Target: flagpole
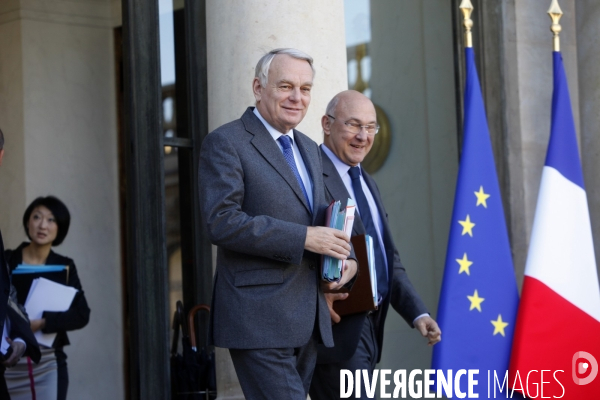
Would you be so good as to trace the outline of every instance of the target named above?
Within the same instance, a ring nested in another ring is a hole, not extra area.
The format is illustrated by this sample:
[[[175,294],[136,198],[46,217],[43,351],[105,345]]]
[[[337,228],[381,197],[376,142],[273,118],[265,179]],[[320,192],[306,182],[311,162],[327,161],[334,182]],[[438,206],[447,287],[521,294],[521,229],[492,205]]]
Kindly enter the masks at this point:
[[[463,24],[465,28],[465,48],[473,48],[472,40],[472,36],[471,29],[473,25],[473,21],[470,17],[473,10],[473,6],[470,0],[463,0],[459,7],[463,13],[464,19]]]
[[[550,29],[553,33],[553,51],[558,52],[560,51],[560,41],[559,34],[562,29],[559,23],[560,18],[562,17],[563,13],[558,3],[558,0],[552,0],[548,13],[552,21],[552,24]]]

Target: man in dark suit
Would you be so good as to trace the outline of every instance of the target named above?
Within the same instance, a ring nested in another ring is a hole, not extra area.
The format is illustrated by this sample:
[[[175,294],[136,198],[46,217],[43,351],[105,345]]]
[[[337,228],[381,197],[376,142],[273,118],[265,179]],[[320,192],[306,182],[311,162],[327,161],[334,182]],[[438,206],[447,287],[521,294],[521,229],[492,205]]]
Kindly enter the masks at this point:
[[[2,345],[1,349],[2,362],[0,365],[0,400],[5,400],[10,398],[4,378],[5,368],[14,366],[27,350],[29,355],[37,362],[39,361],[39,348],[36,340],[29,326],[29,321],[26,316],[16,305],[15,301],[8,299],[11,297],[11,286],[8,267],[4,255],[4,247],[1,232],[0,233],[0,329],[2,329],[2,335],[1,339]],[[0,165],[1,167],[4,154],[4,135],[0,129]]]
[[[374,312],[350,315],[340,318],[332,309],[333,331],[335,347],[329,349],[319,345],[317,362],[310,390],[311,400],[328,400],[340,398],[340,370],[369,370],[371,378],[376,363],[380,361],[385,320],[390,303],[411,327],[415,327],[422,335],[428,338],[428,344],[433,345],[441,340],[441,332],[436,322],[430,317],[426,308],[409,280],[393,241],[381,195],[374,180],[359,166],[371,148],[378,128],[374,104],[360,92],[350,90],[337,94],[329,104],[321,122],[324,132],[324,143],[321,147],[323,163],[323,178],[328,196],[336,200],[352,198],[356,201],[359,218],[355,219],[352,235],[370,234],[374,239],[378,294],[378,309]],[[329,302],[346,300],[347,294],[327,294]],[[368,398],[362,381],[361,398]]]
[[[321,254],[346,259],[350,254],[349,236],[340,231],[324,227],[326,206],[320,152],[315,142],[294,128],[301,122],[309,105],[314,73],[311,57],[295,49],[276,49],[263,56],[257,65],[253,85],[256,107],[247,109],[241,118],[218,128],[207,136],[202,145],[199,170],[201,210],[211,241],[218,246],[217,261],[213,292],[210,335],[215,345],[229,349],[243,392],[247,399],[305,399],[316,360],[318,342],[333,347],[330,316],[319,278]],[[356,273],[356,261],[348,259],[343,281],[329,285],[328,289],[338,289]]]

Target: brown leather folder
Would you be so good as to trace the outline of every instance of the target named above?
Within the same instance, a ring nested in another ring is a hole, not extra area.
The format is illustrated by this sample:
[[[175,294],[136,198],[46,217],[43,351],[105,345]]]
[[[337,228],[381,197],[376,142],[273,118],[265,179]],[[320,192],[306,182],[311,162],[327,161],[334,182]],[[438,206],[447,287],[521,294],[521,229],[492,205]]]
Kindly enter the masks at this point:
[[[335,301],[332,308],[341,316],[376,310],[377,306],[374,303],[370,276],[369,271],[368,254],[365,235],[359,235],[351,238],[355,254],[358,261],[358,268],[356,280],[350,290],[343,288],[336,292],[345,293],[349,293],[349,296],[344,300]]]

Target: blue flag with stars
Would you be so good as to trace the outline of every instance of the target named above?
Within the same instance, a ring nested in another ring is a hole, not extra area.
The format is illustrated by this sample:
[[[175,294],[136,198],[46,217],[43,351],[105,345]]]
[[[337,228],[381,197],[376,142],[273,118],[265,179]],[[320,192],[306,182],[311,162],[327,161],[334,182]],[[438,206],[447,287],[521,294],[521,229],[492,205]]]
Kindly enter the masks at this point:
[[[503,398],[498,387],[493,397],[494,370],[501,386],[508,368],[518,303],[518,293],[504,214],[484,106],[472,48],[466,48],[466,63],[467,69],[464,108],[464,136],[442,286],[438,309],[437,320],[442,332],[442,341],[434,347],[432,368],[442,370],[448,380],[448,370],[452,370],[452,385],[458,369],[477,369],[480,373],[474,377],[478,382],[473,391],[481,398],[488,398],[488,370],[490,374],[490,398]],[[467,375],[460,378],[460,391],[467,394]],[[446,397],[452,397],[458,388],[454,388]],[[504,396],[508,385],[504,383]]]

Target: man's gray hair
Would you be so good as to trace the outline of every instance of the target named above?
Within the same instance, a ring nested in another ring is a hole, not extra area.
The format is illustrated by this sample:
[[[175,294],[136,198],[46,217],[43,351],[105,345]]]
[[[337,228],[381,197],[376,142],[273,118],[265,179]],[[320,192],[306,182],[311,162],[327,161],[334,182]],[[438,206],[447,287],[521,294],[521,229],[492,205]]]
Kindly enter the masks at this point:
[[[4,145],[4,136],[2,131],[0,128],[0,150],[2,150]]]
[[[258,62],[255,69],[255,77],[258,78],[260,83],[263,88],[266,87],[268,80],[268,74],[271,63],[275,56],[281,54],[288,55],[294,58],[307,61],[311,67],[314,76],[316,72],[313,63],[313,58],[309,55],[299,50],[291,48],[280,48],[272,50],[263,56],[261,58]]]
[[[330,115],[334,117],[335,117],[333,114],[339,102],[340,98],[340,94],[336,94],[328,104],[326,108],[326,115]]]

